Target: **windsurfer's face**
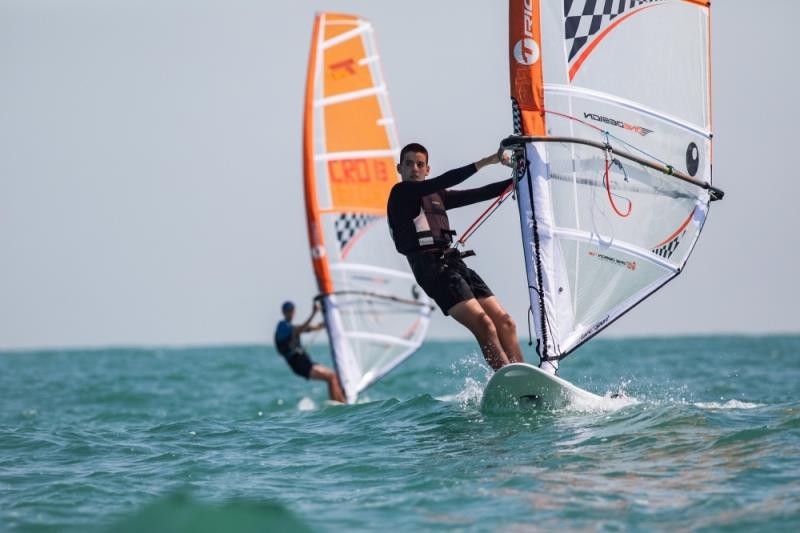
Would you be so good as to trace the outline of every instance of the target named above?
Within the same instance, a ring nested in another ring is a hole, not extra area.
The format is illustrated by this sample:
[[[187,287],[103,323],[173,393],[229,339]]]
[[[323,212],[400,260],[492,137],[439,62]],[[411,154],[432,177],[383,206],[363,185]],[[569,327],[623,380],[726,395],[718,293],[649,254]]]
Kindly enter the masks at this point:
[[[405,152],[403,159],[397,167],[397,171],[401,176],[403,181],[423,181],[428,174],[430,169],[427,163],[427,158],[425,154],[421,152]]]

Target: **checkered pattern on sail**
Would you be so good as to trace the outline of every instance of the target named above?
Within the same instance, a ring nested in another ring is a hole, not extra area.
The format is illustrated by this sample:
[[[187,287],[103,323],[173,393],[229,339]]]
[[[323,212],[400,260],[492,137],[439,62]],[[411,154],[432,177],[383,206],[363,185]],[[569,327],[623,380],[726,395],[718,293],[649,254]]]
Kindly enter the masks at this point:
[[[568,52],[568,61],[572,61],[581,49],[588,43],[591,38],[618,16],[637,7],[647,4],[665,1],[663,0],[564,0],[565,35]]]
[[[518,103],[515,98],[511,97],[512,103],[513,125],[513,133],[516,135],[522,135],[522,121],[521,112]]]
[[[344,250],[350,241],[364,228],[381,217],[359,213],[342,213],[335,219],[335,229],[338,241],[340,246],[340,250]]]
[[[683,232],[673,238],[673,239],[661,246],[652,250],[655,254],[666,259],[670,259],[677,248],[681,242],[681,240],[686,233],[685,229]]]
[[[523,178],[525,171],[525,159],[524,148],[516,148],[514,151],[514,170],[516,179],[519,180]],[[512,96],[513,132],[516,135],[523,135],[522,120],[522,115],[517,100]]]

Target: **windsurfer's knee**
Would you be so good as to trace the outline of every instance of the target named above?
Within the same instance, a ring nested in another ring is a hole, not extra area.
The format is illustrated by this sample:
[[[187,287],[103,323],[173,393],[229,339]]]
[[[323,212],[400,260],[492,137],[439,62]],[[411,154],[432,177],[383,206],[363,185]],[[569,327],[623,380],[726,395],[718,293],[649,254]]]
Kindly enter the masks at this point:
[[[506,313],[496,321],[495,325],[499,331],[505,334],[516,334],[516,324],[510,314]]]
[[[497,329],[494,323],[489,316],[485,313],[481,313],[476,319],[476,331],[480,336],[485,338],[497,335]]]
[[[330,382],[335,378],[335,373],[330,369],[319,364],[315,364],[312,368],[310,373],[310,377],[317,379],[324,380]]]

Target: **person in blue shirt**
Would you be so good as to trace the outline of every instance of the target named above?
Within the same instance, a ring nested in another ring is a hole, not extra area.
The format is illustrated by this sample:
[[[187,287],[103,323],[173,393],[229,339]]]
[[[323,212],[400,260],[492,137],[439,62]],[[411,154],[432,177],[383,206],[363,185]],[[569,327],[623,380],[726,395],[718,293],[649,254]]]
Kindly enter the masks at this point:
[[[295,305],[290,301],[285,301],[281,308],[284,318],[278,324],[274,336],[274,340],[277,351],[284,357],[294,373],[307,379],[315,379],[327,381],[330,400],[342,403],[346,402],[337,374],[331,369],[312,361],[308,354],[302,346],[300,340],[300,335],[307,332],[320,330],[324,328],[324,321],[315,325],[311,325],[313,318],[320,309],[319,303],[315,302],[313,311],[305,322],[296,326],[292,324],[295,312]]]

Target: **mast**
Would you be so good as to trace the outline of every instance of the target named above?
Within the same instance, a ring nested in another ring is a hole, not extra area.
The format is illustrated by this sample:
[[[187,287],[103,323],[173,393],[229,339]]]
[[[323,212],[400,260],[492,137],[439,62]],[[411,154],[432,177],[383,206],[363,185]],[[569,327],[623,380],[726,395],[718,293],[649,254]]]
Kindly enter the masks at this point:
[[[506,144],[517,147],[520,161],[516,174],[521,233],[538,354],[542,360],[561,360],[682,272],[705,224],[710,202],[724,195],[711,181],[710,50],[710,3],[702,0],[657,0],[650,2],[597,2],[590,0],[551,2],[509,0],[509,48],[510,82],[515,135]],[[656,35],[671,35],[656,46],[642,46]]]

